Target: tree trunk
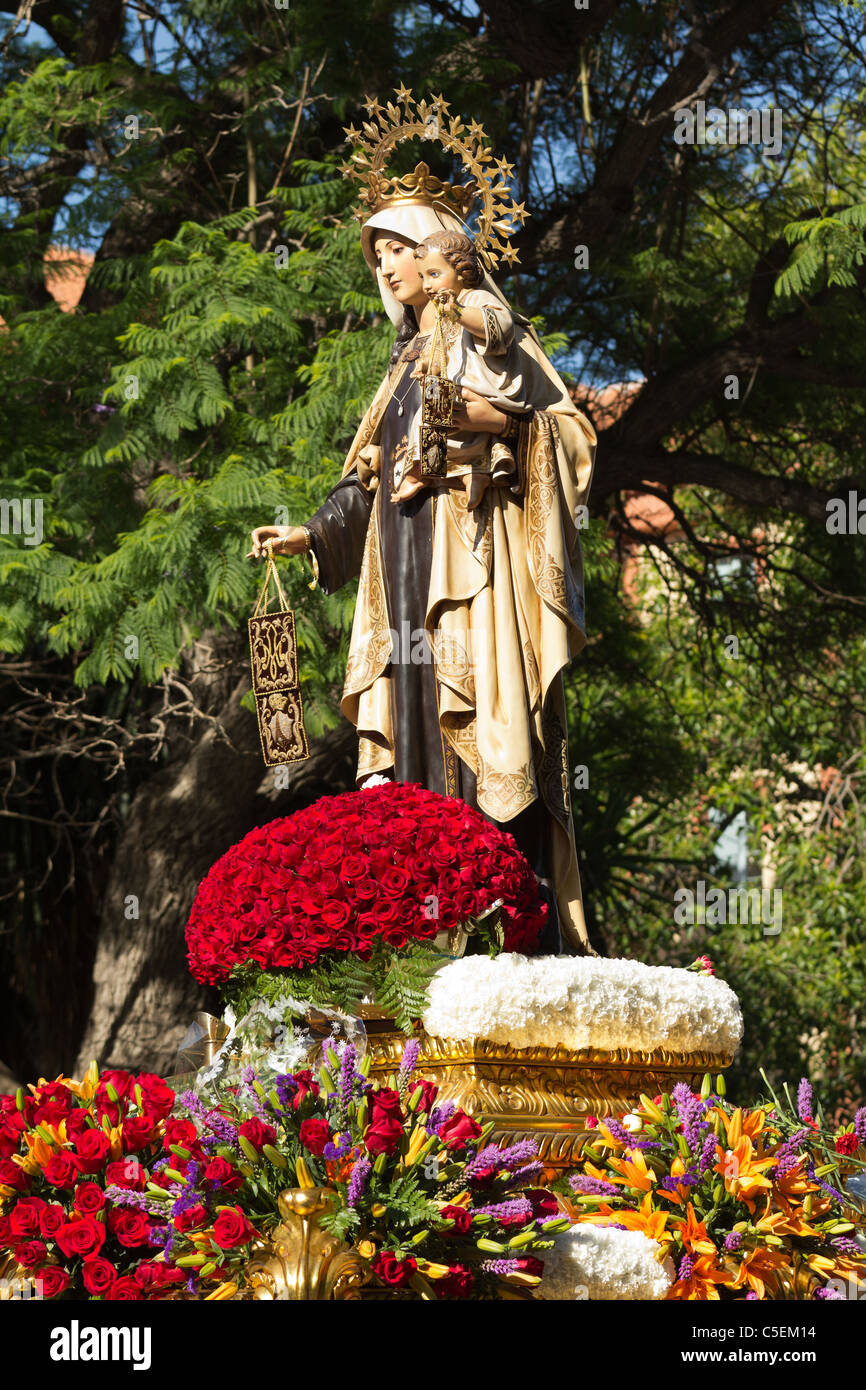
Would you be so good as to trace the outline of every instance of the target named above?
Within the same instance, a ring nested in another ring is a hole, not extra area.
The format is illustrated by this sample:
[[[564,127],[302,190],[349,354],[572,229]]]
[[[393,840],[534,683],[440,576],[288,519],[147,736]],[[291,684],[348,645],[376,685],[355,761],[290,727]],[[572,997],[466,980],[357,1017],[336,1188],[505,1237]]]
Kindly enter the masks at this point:
[[[250,684],[245,673],[226,697],[216,714],[226,738],[209,726],[185,760],[155,774],[135,795],[118,844],[104,897],[93,977],[93,1003],[76,1065],[79,1074],[94,1057],[102,1066],[170,1073],[178,1044],[194,1011],[216,1005],[215,997],[196,983],[187,969],[184,929],[199,883],[215,861],[249,830],[277,816],[288,814],[319,796],[344,791],[355,785],[356,731],[346,720],[323,740],[311,741],[311,759],[290,769],[289,787],[278,791],[272,769],[264,774],[255,717],[239,703]]]

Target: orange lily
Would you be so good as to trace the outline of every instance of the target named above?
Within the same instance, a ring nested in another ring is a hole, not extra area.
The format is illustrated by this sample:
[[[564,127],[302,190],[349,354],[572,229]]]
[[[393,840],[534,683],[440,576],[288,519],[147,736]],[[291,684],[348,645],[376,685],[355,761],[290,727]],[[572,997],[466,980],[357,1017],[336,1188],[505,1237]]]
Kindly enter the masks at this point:
[[[651,1239],[661,1243],[673,1239],[672,1234],[666,1230],[670,1214],[653,1208],[651,1194],[647,1193],[638,1209],[634,1210],[615,1210],[605,1203],[598,1212],[581,1217],[579,1221],[594,1224],[605,1224],[618,1223],[630,1230],[641,1231]]]
[[[624,1184],[647,1192],[651,1191],[657,1180],[657,1176],[654,1171],[648,1168],[642,1150],[625,1150],[622,1156],[609,1158],[609,1167],[621,1174]]]
[[[677,1280],[671,1287],[666,1296],[668,1300],[678,1299],[692,1301],[719,1301],[718,1284],[731,1285],[735,1279],[733,1273],[719,1265],[713,1255],[702,1255],[695,1262],[690,1277],[686,1280]]]
[[[748,1110],[736,1109],[729,1115],[719,1107],[715,1107],[706,1115],[708,1120],[713,1113],[721,1116],[727,1135],[728,1147],[733,1149],[743,1135],[753,1140],[764,1129],[766,1121],[766,1114],[762,1109]]]
[[[774,1165],[775,1161],[772,1157],[763,1158],[757,1157],[750,1137],[742,1135],[733,1147],[714,1166],[714,1170],[722,1176],[727,1192],[744,1202],[754,1212],[754,1198],[763,1191],[773,1188],[772,1180],[764,1175],[763,1170]],[[734,1175],[728,1175],[732,1166]]]
[[[679,1222],[681,1236],[684,1245],[690,1253],[712,1255],[716,1254],[716,1247],[709,1237],[703,1220],[697,1220],[692,1203],[687,1202],[687,1217]]]
[[[765,1280],[771,1276],[774,1270],[789,1265],[790,1253],[785,1251],[771,1250],[764,1247],[757,1247],[747,1251],[733,1280],[732,1287],[738,1288],[747,1282],[761,1300],[765,1298]]]

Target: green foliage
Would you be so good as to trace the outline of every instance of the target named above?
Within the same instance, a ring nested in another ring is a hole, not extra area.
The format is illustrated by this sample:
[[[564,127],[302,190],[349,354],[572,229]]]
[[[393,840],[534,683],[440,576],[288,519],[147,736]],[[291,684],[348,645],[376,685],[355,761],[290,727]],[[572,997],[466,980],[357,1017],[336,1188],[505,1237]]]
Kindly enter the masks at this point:
[[[785,238],[796,249],[789,263],[779,276],[775,286],[775,293],[780,297],[810,294],[825,284],[854,288],[857,284],[856,269],[863,264],[866,252],[863,233],[866,228],[866,202],[845,207],[836,216],[824,215],[788,224],[784,229]]]
[[[318,961],[301,969],[263,970],[252,961],[234,967],[223,989],[224,1000],[232,1006],[239,1017],[246,1013],[258,997],[272,1004],[282,995],[287,994],[300,1002],[336,1008],[351,1015],[365,999],[373,999],[394,1018],[400,1031],[409,1032],[426,1007],[428,986],[433,975],[448,959],[424,942],[410,942],[399,950],[380,942],[374,947],[368,961],[353,953],[324,953]]]

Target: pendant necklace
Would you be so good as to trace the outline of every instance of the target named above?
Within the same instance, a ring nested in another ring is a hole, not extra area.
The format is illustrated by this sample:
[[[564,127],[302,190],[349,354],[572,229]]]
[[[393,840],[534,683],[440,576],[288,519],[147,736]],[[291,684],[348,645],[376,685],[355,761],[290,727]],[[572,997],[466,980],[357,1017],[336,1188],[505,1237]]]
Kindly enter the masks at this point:
[[[409,351],[405,352],[401,360],[405,363],[416,359],[420,354],[420,349],[417,344],[425,342],[428,335],[418,335],[411,341],[416,345],[414,350],[410,349]],[[397,415],[401,418],[404,414],[404,402],[412,388],[412,384],[413,378],[401,397],[396,396],[396,392],[391,390],[390,397],[397,399],[398,403]]]

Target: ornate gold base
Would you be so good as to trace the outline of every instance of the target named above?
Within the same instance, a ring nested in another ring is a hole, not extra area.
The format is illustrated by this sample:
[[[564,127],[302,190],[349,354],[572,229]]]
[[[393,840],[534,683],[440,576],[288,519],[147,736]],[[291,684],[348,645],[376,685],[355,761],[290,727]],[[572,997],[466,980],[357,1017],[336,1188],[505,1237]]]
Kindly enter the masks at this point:
[[[360,1287],[369,1279],[369,1267],[362,1257],[334,1236],[322,1230],[318,1222],[330,1205],[330,1194],[327,1188],[288,1189],[280,1195],[278,1203],[282,1220],[267,1241],[259,1246],[246,1266],[248,1286],[242,1296],[253,1300],[322,1301],[358,1299]]]
[[[564,1047],[520,1049],[482,1039],[460,1041],[430,1036],[423,1032],[417,1035],[421,1044],[418,1071],[438,1083],[441,1098],[453,1100],[482,1123],[494,1121],[493,1140],[514,1143],[530,1137],[538,1144],[542,1160],[551,1170],[576,1167],[584,1143],[593,1132],[585,1126],[587,1116],[621,1115],[635,1106],[642,1092],[654,1096],[681,1081],[697,1090],[705,1072],[719,1073],[734,1060],[730,1054],[698,1052],[688,1054],[589,1049],[572,1051]],[[380,1079],[397,1070],[406,1037],[371,1025],[367,1023],[372,1060],[371,1075]]]

